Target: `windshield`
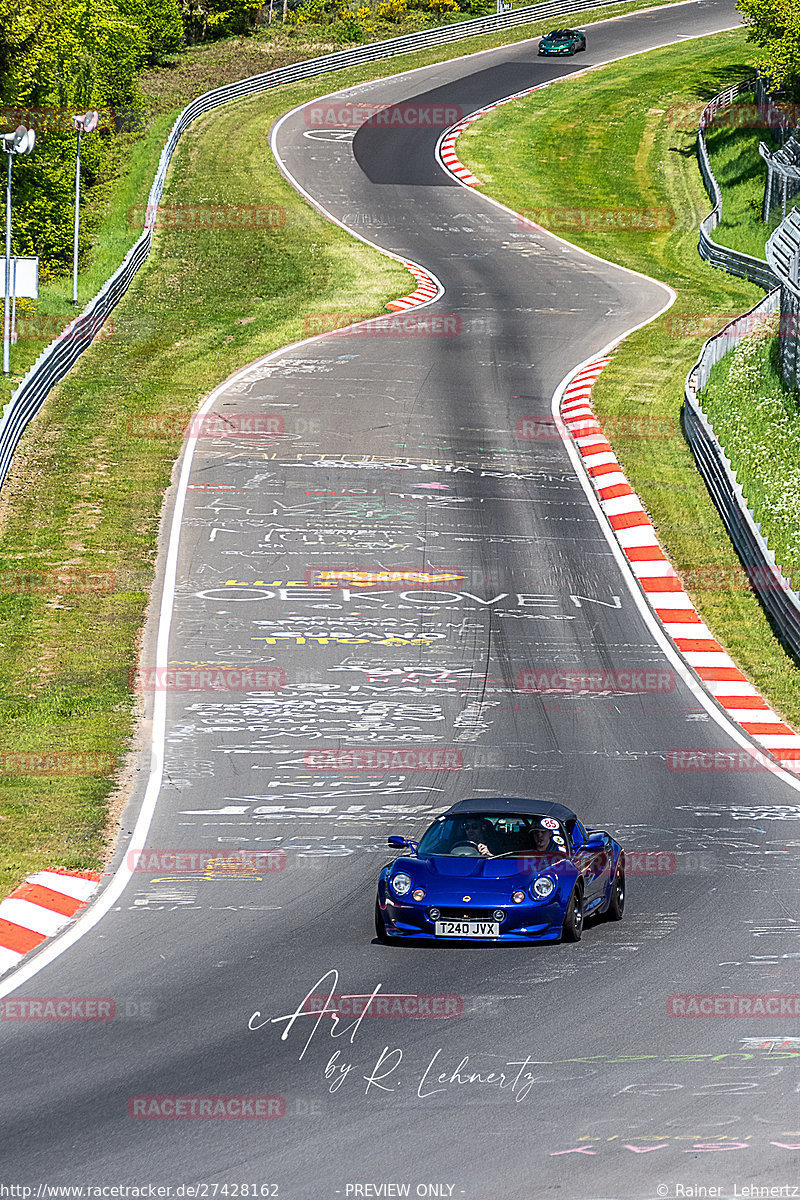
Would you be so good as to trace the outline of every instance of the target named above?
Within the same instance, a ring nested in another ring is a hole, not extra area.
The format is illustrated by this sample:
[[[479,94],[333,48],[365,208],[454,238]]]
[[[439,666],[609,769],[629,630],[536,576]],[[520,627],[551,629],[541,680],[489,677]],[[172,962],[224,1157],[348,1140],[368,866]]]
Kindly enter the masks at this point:
[[[567,855],[566,831],[560,822],[550,817],[470,813],[458,816],[442,816],[429,827],[418,845],[418,856],[477,857]]]

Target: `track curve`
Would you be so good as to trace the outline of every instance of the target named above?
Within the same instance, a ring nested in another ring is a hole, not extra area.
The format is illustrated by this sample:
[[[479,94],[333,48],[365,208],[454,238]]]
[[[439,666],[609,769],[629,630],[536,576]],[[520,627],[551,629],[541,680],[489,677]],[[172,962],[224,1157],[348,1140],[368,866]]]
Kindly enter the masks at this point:
[[[758,1049],[765,1038],[793,1035],[796,1019],[684,1021],[666,1014],[671,993],[795,993],[797,790],[779,777],[680,775],[665,769],[670,748],[729,748],[737,743],[655,636],[560,437],[519,439],[518,420],[551,421],[551,399],[569,371],[667,303],[664,288],[515,224],[511,216],[449,181],[434,160],[439,129],[360,127],[352,140],[316,127],[304,105],[277,124],[272,144],[287,173],[333,218],[440,279],[446,292],[403,327],[374,323],[290,347],[236,374],[209,402],[228,418],[256,412],[282,415],[286,437],[256,446],[246,438],[197,442],[171,503],[177,522],[162,561],[175,574],[174,611],[160,638],[172,664],[239,665],[286,673],[283,688],[235,695],[169,692],[163,700],[164,769],[146,845],[283,851],[284,870],[132,874],[91,929],[6,997],[113,996],[119,1014],[111,1023],[2,1021],[0,1062],[15,1086],[2,1100],[2,1173],[13,1182],[275,1184],[282,1198],[405,1194],[475,1197],[644,1197],[675,1194],[675,1183],[790,1182],[798,1159],[787,1099],[797,1087],[793,1050]],[[371,935],[372,898],[388,832],[414,832],[455,799],[479,793],[533,794],[574,803],[588,822],[608,825],[630,852],[660,850],[662,873],[634,875],[624,922],[588,929],[580,945],[513,949],[381,947]],[[351,89],[344,98],[361,104],[476,107],[587,63],[540,63],[526,42]],[[707,0],[599,23],[591,28],[589,63],[731,26],[731,4]],[[286,1115],[276,1121],[150,1120],[128,1115],[133,1096],[281,1095]],[[287,1016],[329,983],[337,993],[450,998],[453,1020],[418,1002],[418,1018],[367,1019],[348,1029]],[[670,689],[608,695],[544,695],[518,690],[519,672],[538,666],[673,673]],[[355,748],[454,749],[464,765],[453,771],[317,772],[308,752]],[[372,592],[312,587],[314,570],[401,568],[460,575],[448,588]],[[155,661],[156,624],[147,634],[144,661]],[[142,808],[141,794],[125,816],[128,833]]]

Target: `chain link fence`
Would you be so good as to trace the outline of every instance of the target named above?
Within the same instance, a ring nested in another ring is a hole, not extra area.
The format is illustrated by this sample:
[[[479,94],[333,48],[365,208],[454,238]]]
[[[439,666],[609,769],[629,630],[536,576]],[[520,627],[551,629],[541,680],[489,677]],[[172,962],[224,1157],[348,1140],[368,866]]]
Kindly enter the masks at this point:
[[[722,194],[710,168],[703,131],[719,110],[731,104],[740,94],[754,90],[757,102],[764,107],[771,102],[759,80],[748,80],[715,96],[702,114],[698,138],[698,156],[706,187],[715,205],[714,213],[701,225],[700,256],[728,271],[771,289],[768,295],[745,315],[732,321],[706,343],[685,382],[683,419],[685,432],[699,470],[746,571],[783,644],[800,661],[800,598],[780,569],[741,488],[734,469],[704,413],[698,395],[707,384],[712,367],[750,333],[757,318],[781,312],[781,358],[798,379],[797,321],[800,317],[800,291],[797,287],[800,246],[800,216],[795,209],[768,242],[766,263],[712,243],[709,234],[719,220]],[[716,261],[706,251],[710,245],[714,248]]]
[[[795,207],[786,217],[767,243],[767,259],[780,284],[780,326],[779,355],[781,374],[787,387],[794,389],[800,387],[800,214]]]
[[[701,223],[698,249],[701,257],[712,265],[757,284],[768,291],[777,286],[778,281],[771,268],[765,261],[721,245],[710,236],[719,223],[722,213],[722,197],[719,185],[711,169],[705,135],[705,131],[719,112],[730,107],[740,95],[755,91],[758,82],[757,78],[750,78],[729,88],[715,96],[704,109],[699,122],[697,149],[699,166],[708,195],[714,206],[711,212]],[[760,102],[766,107],[769,102],[768,97]]]

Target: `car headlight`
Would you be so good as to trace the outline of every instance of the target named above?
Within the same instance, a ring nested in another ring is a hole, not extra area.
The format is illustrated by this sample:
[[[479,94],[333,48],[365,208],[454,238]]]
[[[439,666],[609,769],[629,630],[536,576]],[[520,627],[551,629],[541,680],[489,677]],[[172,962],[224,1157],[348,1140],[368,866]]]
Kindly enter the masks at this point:
[[[405,896],[410,890],[412,883],[411,877],[404,873],[398,873],[392,878],[391,883],[392,888],[396,895],[401,896]]]
[[[530,894],[533,899],[544,899],[550,896],[555,888],[555,881],[547,875],[536,879],[530,889]]]

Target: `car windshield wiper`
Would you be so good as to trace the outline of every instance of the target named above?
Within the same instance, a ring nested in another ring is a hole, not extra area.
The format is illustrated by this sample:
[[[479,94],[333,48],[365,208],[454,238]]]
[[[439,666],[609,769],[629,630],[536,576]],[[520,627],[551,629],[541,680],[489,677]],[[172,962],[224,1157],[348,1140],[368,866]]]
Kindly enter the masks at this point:
[[[533,849],[528,850],[513,850],[504,852],[500,854],[489,856],[491,860],[510,856],[519,857],[532,856],[536,857],[541,856],[553,856],[558,852],[552,851],[540,851]]]

